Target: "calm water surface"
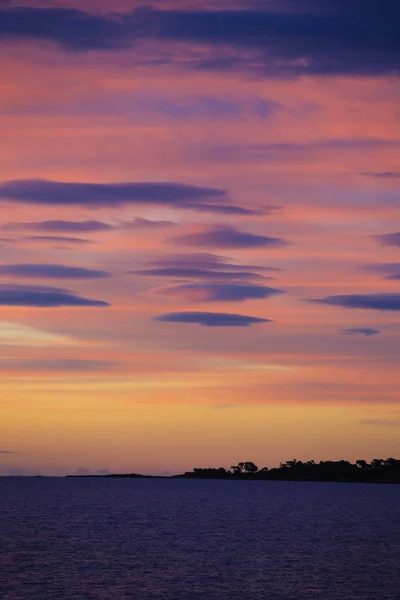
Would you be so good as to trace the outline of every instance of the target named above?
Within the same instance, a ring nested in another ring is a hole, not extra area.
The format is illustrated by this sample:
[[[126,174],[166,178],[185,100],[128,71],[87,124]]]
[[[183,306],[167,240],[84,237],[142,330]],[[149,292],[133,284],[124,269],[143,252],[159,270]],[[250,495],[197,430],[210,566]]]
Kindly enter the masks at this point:
[[[2,478],[0,482],[0,600],[169,600],[400,600],[400,486],[344,484],[219,481]]]

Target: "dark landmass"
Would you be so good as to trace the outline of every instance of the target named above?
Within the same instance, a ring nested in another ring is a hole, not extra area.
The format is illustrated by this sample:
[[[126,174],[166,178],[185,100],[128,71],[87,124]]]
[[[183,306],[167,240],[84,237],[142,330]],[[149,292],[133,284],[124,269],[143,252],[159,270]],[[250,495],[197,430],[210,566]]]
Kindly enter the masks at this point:
[[[148,478],[164,478],[163,476],[159,476],[145,475],[133,473],[119,474],[113,474],[78,474],[68,475],[65,477],[72,478],[83,478],[81,477],[90,478],[143,478],[141,479]]]
[[[345,482],[352,483],[400,483],[400,460],[392,458],[386,459],[374,459],[369,463],[364,460],[358,460],[353,464],[348,461],[324,461],[316,462],[312,460],[306,462],[291,460],[281,463],[279,467],[269,469],[265,467],[259,469],[253,462],[241,462],[227,469],[223,468],[196,468],[192,471],[170,477],[135,474],[73,475],[68,477],[134,478],[168,478],[201,479],[246,480],[293,481]]]
[[[221,479],[234,479],[284,481],[306,481],[376,483],[400,483],[400,460],[390,458],[386,459],[373,459],[370,464],[364,460],[358,460],[353,464],[348,461],[324,461],[316,462],[312,460],[305,462],[292,460],[281,463],[279,467],[269,469],[265,467],[259,469],[253,462],[243,462],[233,466],[228,470],[222,468],[197,468],[178,477],[188,478]]]

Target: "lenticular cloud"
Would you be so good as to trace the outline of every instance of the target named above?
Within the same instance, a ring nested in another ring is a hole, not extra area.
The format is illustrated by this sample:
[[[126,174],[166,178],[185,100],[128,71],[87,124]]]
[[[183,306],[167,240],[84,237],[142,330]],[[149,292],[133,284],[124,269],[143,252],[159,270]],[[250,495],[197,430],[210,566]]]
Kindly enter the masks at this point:
[[[206,327],[248,327],[255,324],[272,322],[270,320],[266,319],[228,313],[196,312],[178,312],[157,316],[153,320],[169,323],[197,324]]]
[[[16,285],[0,284],[0,306],[19,306],[39,308],[66,307],[106,307],[110,305],[106,302],[82,297],[68,290],[60,288],[34,285],[30,286],[26,285]]]

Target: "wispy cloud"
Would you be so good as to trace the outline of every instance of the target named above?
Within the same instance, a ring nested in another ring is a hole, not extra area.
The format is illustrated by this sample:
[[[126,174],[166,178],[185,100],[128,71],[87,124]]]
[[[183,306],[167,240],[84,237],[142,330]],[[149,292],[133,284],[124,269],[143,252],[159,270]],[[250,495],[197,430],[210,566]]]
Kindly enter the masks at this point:
[[[153,277],[177,279],[185,279],[206,280],[210,281],[217,280],[217,281],[226,280],[232,281],[237,280],[242,280],[263,279],[263,277],[255,273],[244,271],[215,271],[181,267],[175,268],[168,267],[164,268],[147,269],[131,272],[130,273]]]
[[[6,223],[0,226],[0,230],[7,231],[27,231],[49,233],[99,233],[112,231],[120,229],[132,229],[164,227],[176,225],[176,223],[170,221],[156,220],[152,220],[140,217],[138,217],[130,221],[125,221],[121,220],[112,224],[93,219],[82,221],[53,220],[34,222],[12,222]],[[73,238],[53,236],[48,237],[44,236],[35,239],[75,240],[78,238]]]
[[[344,335],[357,336],[359,335],[363,336],[367,336],[367,337],[376,335],[380,333],[380,331],[376,329],[370,328],[349,328],[347,329],[343,329],[339,330],[339,333]]]
[[[30,241],[37,242],[62,244],[83,245],[92,244],[93,240],[82,238],[66,236],[46,236],[41,235],[37,236],[27,236],[23,239]]]
[[[375,238],[380,245],[385,246],[391,246],[400,247],[400,232],[395,232],[393,233],[383,234],[375,237]]]
[[[105,271],[81,267],[51,264],[12,264],[10,265],[0,265],[0,275],[4,275],[12,277],[27,278],[52,279],[102,279],[111,277],[111,273]]]
[[[384,179],[396,179],[400,178],[400,172],[388,171],[384,171],[386,172],[365,172],[364,175],[370,177]]]
[[[32,285],[22,285],[0,284],[0,306],[20,306],[40,308],[63,307],[106,307],[110,305],[103,301],[84,298],[68,290],[52,287]]]
[[[372,273],[385,274],[393,274],[400,271],[400,262],[398,263],[377,263],[367,264],[361,267],[361,270]]]
[[[345,136],[334,138],[325,138],[308,141],[293,141],[283,142],[279,141],[260,144],[213,144],[212,148],[206,147],[204,154],[206,158],[211,156],[215,160],[223,162],[246,162],[257,161],[282,162],[290,160],[302,160],[306,157],[318,156],[336,151],[346,152],[350,154],[356,150],[376,150],[380,148],[400,147],[400,138],[393,139],[373,137],[360,137],[354,138]]]
[[[164,220],[154,220],[138,217],[130,221],[122,221],[119,226],[122,228],[134,230],[147,229],[157,229],[176,226],[177,224],[176,222]]]
[[[270,237],[243,232],[233,227],[223,226],[216,226],[200,232],[185,234],[173,237],[169,239],[170,242],[177,245],[192,246],[206,248],[238,248],[281,247],[287,245],[286,241],[280,238]]]
[[[51,358],[47,359],[43,358],[39,359],[30,358],[24,359],[17,358],[15,359],[0,359],[0,371],[13,372],[11,371],[24,372],[64,372],[69,373],[102,372],[109,371],[115,364],[110,361],[75,358]]]
[[[258,214],[257,211],[232,204],[225,190],[178,183],[154,183],[150,182],[138,183],[110,183],[106,184],[61,182],[42,180],[15,180],[0,184],[0,199],[25,204],[59,206],[79,206],[103,208],[116,208],[131,205],[161,205],[184,209],[188,209],[221,214]]]
[[[396,311],[400,310],[400,294],[383,293],[381,294],[354,294],[331,296],[322,299],[310,300],[313,302],[333,306],[337,306],[345,308],[377,310],[384,311]]]
[[[230,302],[241,302],[251,299],[264,299],[284,293],[282,290],[266,286],[249,283],[212,283],[205,282],[201,283],[196,283],[173,286],[160,290],[163,294],[182,296],[192,301],[205,302],[225,301]]]
[[[3,224],[0,228],[1,230],[22,231],[33,231],[55,233],[91,233],[107,231],[115,229],[112,225],[96,220],[75,221],[61,220],[46,220],[48,221],[30,222],[11,222]]]
[[[135,274],[139,274],[143,276],[173,279],[182,279],[202,281],[247,281],[265,279],[271,279],[256,272],[278,272],[281,270],[273,267],[242,264],[234,264],[229,259],[214,254],[206,253],[194,253],[192,254],[179,254],[167,255],[149,263],[150,268],[129,272]]]
[[[156,316],[154,320],[168,323],[197,324],[206,327],[248,327],[255,324],[272,322],[270,320],[266,319],[241,315],[228,313],[196,312],[178,312]]]
[[[152,260],[150,264],[154,267],[159,268],[188,268],[217,271],[216,270],[237,272],[235,271],[267,271],[278,272],[283,270],[277,267],[254,265],[240,264],[236,264],[229,258],[211,253],[205,252],[197,252],[199,253],[179,254],[167,254],[162,256],[155,260]]]

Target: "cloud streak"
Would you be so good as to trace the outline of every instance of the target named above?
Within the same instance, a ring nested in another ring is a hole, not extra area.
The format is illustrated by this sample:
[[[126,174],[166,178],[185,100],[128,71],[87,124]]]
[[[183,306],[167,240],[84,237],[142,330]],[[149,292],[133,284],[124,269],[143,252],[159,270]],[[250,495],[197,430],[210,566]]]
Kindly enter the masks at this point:
[[[400,271],[400,263],[373,263],[365,265],[361,269],[364,271],[373,273],[384,274],[388,274],[390,275]]]
[[[384,234],[374,237],[381,246],[391,246],[400,247],[400,232],[396,232],[392,233]]]
[[[224,257],[209,253],[194,253],[192,254],[175,254],[162,257],[149,263],[150,268],[134,271],[128,273],[149,277],[175,279],[184,279],[202,281],[247,281],[264,279],[271,279],[271,277],[266,277],[254,271],[269,272],[278,272],[281,270],[271,267],[241,264],[234,264]]]
[[[381,179],[399,179],[400,177],[400,172],[386,171],[384,172],[367,172],[363,174],[366,176]]]
[[[130,221],[124,221],[120,224],[120,228],[134,230],[146,229],[150,230],[176,226],[177,224],[176,222],[164,220],[152,220],[144,218],[138,217]]]
[[[148,263],[155,268],[167,268],[176,269],[174,268],[209,270],[215,271],[219,270],[226,271],[263,271],[280,272],[281,269],[273,267],[239,264],[232,263],[230,258],[206,252],[200,252],[198,253],[168,254]]]
[[[347,328],[349,329],[345,329],[339,330],[339,333],[343,335],[352,336],[360,336],[358,335],[370,337],[371,336],[377,335],[381,332],[379,330],[370,328]]]
[[[176,225],[175,222],[159,220],[154,220],[138,217],[130,221],[120,221],[114,224],[107,223],[94,219],[82,221],[53,220],[34,222],[12,222],[6,223],[0,226],[0,230],[7,231],[23,231],[49,233],[99,233],[112,231],[120,229],[145,229],[166,227]],[[58,236],[43,236],[42,240],[47,238],[51,239],[58,239]],[[60,237],[60,239],[78,239],[76,238]]]
[[[149,182],[139,183],[110,183],[106,184],[90,183],[60,182],[45,180],[14,180],[0,184],[0,198],[7,201],[31,205],[64,206],[80,206],[100,208],[117,208],[132,205],[157,205],[222,214],[231,214],[246,215],[259,214],[256,211],[231,204],[226,191],[224,190],[177,183],[153,183]]]
[[[135,271],[129,273],[145,276],[164,278],[206,280],[216,281],[225,280],[241,280],[264,279],[265,278],[255,273],[244,271],[214,271],[191,268],[175,267],[169,267],[165,268],[159,268]]]
[[[307,157],[318,156],[322,153],[326,153],[338,151],[351,153],[355,150],[376,150],[380,148],[396,148],[400,146],[400,142],[398,138],[391,139],[375,137],[361,137],[353,138],[347,137],[328,138],[303,142],[273,142],[262,144],[213,144],[212,148],[207,148],[202,154],[196,151],[196,156],[211,158],[223,162],[265,161],[276,162],[283,162],[291,160],[303,160]]]
[[[29,222],[14,222],[6,223],[0,227],[2,230],[21,231],[33,231],[55,233],[94,233],[113,230],[113,226],[97,220],[76,221],[58,220],[47,220],[49,221]]]
[[[266,319],[228,313],[196,312],[177,312],[175,313],[170,313],[154,317],[153,320],[166,323],[197,324],[206,327],[248,327],[254,324],[267,323],[271,322],[270,320]]]
[[[173,244],[209,248],[258,248],[262,247],[267,248],[273,248],[286,246],[287,242],[280,238],[270,237],[243,232],[233,227],[223,226],[217,226],[201,232],[185,234],[179,236],[171,237],[168,241]]]
[[[93,240],[82,238],[66,236],[44,236],[41,235],[37,236],[28,236],[23,239],[30,241],[34,241],[48,243],[60,243],[71,244],[84,245],[93,243]]]
[[[103,301],[84,298],[68,290],[53,287],[41,286],[37,286],[0,284],[0,306],[19,306],[39,308],[68,307],[106,307],[110,305]]]
[[[400,280],[400,263],[378,263],[374,264],[365,265],[362,269],[364,271],[374,273],[383,274],[385,280],[394,281]]]
[[[266,299],[276,295],[283,294],[283,290],[273,288],[249,283],[245,284],[233,283],[198,283],[175,286],[160,291],[168,295],[181,295],[192,301],[205,302],[225,301],[230,302],[241,302],[248,300]]]
[[[14,264],[12,265],[0,265],[0,275],[4,275],[12,277],[51,279],[102,279],[112,277],[111,273],[105,271],[72,266],[59,265],[55,264]]]
[[[114,363],[107,361],[75,358],[35,359],[20,359],[8,359],[0,361],[0,371],[44,372],[62,372],[81,373],[98,371],[102,372],[110,370]]]
[[[330,296],[326,298],[322,299],[311,300],[311,302],[333,306],[337,306],[345,308],[368,310],[391,311],[400,311],[400,294],[383,293],[381,294],[355,294]]]

